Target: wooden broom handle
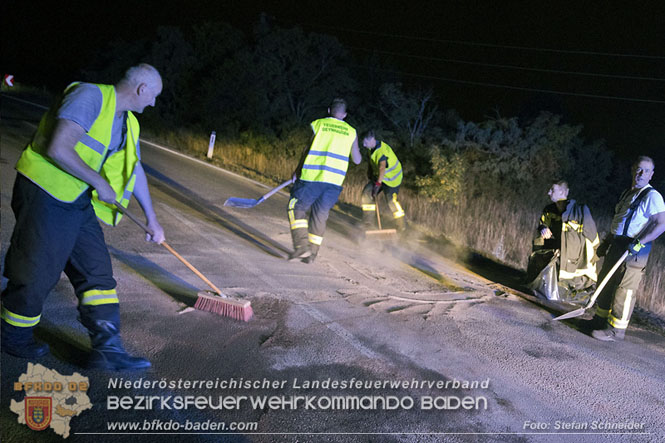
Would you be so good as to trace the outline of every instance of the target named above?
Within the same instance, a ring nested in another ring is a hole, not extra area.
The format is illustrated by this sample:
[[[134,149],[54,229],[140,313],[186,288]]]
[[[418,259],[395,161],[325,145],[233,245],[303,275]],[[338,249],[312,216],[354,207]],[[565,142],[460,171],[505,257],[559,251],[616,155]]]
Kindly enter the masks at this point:
[[[202,280],[212,288],[218,295],[222,295],[222,291],[218,288],[199,271],[184,258],[180,255],[169,245],[164,241],[160,244],[163,246],[186,266]]]
[[[378,193],[375,197],[375,206],[377,218],[378,229],[381,230],[382,230],[381,222],[380,217],[379,208],[379,204]]]
[[[217,294],[221,295],[222,291],[218,288],[199,271],[183,257],[179,254],[169,245],[164,241],[160,244],[163,246],[172,254],[177,258],[194,273],[214,290]],[[153,235],[152,231],[132,213],[125,208],[118,202],[116,200],[115,205],[119,211],[124,214],[144,230],[147,234]]]

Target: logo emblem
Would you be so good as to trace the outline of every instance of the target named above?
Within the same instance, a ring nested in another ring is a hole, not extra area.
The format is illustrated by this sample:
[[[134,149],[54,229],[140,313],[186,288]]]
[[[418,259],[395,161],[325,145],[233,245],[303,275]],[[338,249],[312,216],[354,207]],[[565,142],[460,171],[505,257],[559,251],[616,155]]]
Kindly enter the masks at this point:
[[[52,417],[52,397],[25,397],[25,418],[27,426],[31,429],[36,431],[40,431],[48,428]]]

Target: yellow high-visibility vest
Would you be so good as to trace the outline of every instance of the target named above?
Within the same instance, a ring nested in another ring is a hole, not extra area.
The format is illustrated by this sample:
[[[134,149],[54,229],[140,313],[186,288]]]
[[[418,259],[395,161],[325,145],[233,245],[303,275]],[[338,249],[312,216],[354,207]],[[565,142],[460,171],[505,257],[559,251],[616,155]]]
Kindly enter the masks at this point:
[[[96,84],[102,94],[103,99],[100,112],[91,128],[75,145],[75,150],[83,162],[96,171],[107,181],[116,193],[116,198],[124,207],[128,206],[136,181],[135,168],[139,160],[137,151],[140,129],[138,121],[131,112],[127,112],[127,129],[126,146],[112,154],[104,161],[110,144],[113,122],[116,110],[116,97],[114,85]],[[56,199],[65,202],[73,202],[90,187],[87,183],[73,176],[62,169],[46,154],[48,129],[56,124],[55,110],[51,110],[42,117],[35,138],[44,141],[37,147],[31,142],[23,152],[16,165],[16,170],[26,177]],[[123,215],[113,206],[100,201],[96,190],[93,190],[92,203],[98,218],[107,224],[116,226]],[[66,91],[79,83],[73,83],[67,87]]]
[[[379,161],[384,155],[387,159],[386,171],[383,178],[383,182],[386,186],[395,187],[401,185],[403,177],[402,168],[401,164],[392,149],[388,144],[381,142],[380,146],[372,152],[370,157],[373,170],[376,177],[378,177],[379,171]]]
[[[300,179],[305,181],[329,183],[341,186],[344,180],[348,167],[350,150],[356,137],[356,130],[345,121],[331,117],[316,120],[311,123],[315,136],[302,168]]]

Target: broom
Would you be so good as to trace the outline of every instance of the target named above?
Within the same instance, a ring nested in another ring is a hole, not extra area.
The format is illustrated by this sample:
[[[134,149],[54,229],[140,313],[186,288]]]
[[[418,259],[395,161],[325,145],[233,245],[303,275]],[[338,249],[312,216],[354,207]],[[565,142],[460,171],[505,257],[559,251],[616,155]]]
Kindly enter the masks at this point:
[[[379,209],[379,204],[378,195],[374,198],[377,218],[378,230],[369,230],[365,231],[365,236],[373,236],[384,237],[387,239],[391,239],[395,237],[397,233],[396,229],[382,229],[380,214]]]
[[[161,244],[172,254],[200,278],[214,290],[216,295],[212,295],[209,291],[199,291],[197,295],[197,300],[194,306],[195,309],[210,312],[242,321],[249,321],[253,315],[250,301],[243,301],[226,298],[218,288],[199,271],[164,241]],[[116,201],[115,206],[125,215],[138,225],[148,234],[153,235],[152,231],[133,214]]]

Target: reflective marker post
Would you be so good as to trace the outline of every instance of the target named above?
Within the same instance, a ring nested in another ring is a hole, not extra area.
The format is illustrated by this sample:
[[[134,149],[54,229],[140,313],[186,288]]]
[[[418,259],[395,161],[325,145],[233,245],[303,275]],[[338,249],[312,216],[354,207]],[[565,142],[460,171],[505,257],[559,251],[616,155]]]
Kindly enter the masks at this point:
[[[216,138],[216,132],[212,131],[210,138],[207,156],[208,159],[212,159],[213,155],[214,146]]]

